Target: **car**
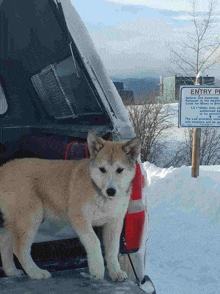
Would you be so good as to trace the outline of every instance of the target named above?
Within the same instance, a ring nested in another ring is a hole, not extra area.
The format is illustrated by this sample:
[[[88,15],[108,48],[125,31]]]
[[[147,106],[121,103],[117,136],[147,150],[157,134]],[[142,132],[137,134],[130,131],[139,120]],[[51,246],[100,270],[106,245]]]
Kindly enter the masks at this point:
[[[114,85],[110,79],[85,26],[70,0],[22,0],[18,1],[10,0],[0,0],[0,32],[1,36],[0,59],[0,125],[1,165],[12,159],[32,157],[51,159],[80,159],[89,156],[86,141],[88,130],[93,130],[106,140],[119,141],[127,141],[135,136],[133,128],[126,110]],[[148,237],[147,184],[147,178],[139,156],[136,166],[136,173],[133,183],[129,206],[127,211],[121,236],[119,259],[121,266],[131,279],[137,279],[142,287],[145,282],[153,286],[150,293],[155,293],[152,282],[145,274],[147,253],[146,244]],[[66,223],[45,221],[41,226],[32,247],[32,256],[37,263],[51,271],[83,267],[87,266],[86,253],[75,232]],[[102,227],[94,228],[98,236],[102,240]],[[133,261],[134,271],[129,258]]]

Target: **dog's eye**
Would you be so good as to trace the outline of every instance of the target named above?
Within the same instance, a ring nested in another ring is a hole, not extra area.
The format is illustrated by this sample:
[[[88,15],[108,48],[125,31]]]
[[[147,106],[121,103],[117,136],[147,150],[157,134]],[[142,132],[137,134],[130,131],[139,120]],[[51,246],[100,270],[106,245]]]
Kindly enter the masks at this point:
[[[119,168],[115,171],[118,173],[121,173],[124,169],[123,168]]]
[[[101,167],[102,168],[99,168],[102,173],[106,173],[106,169]]]

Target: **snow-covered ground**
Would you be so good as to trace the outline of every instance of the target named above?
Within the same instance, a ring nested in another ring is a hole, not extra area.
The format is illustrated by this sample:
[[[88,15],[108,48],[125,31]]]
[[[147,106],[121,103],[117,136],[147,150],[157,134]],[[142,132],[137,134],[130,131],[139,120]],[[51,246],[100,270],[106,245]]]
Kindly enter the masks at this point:
[[[144,164],[149,180],[148,203],[148,207],[150,218],[150,225],[151,229],[147,247],[148,257],[148,266],[146,272],[151,278],[155,285],[158,294],[199,294],[203,293],[208,294],[213,294],[220,293],[220,166],[201,166],[199,178],[191,178],[191,167],[187,167],[162,169],[146,162]]]
[[[146,272],[151,278],[155,285],[158,294],[213,294],[220,293],[220,166],[200,166],[199,178],[191,178],[191,167],[183,166],[179,168],[175,168],[171,167],[167,169],[160,168],[147,162],[143,165],[147,173],[149,182],[148,193],[148,207],[151,229],[147,246],[148,266]],[[172,118],[174,125],[167,137],[167,141],[170,141],[170,148],[178,141],[184,140],[184,131],[187,128],[178,128],[178,103],[169,104],[173,111],[176,111],[176,115]]]

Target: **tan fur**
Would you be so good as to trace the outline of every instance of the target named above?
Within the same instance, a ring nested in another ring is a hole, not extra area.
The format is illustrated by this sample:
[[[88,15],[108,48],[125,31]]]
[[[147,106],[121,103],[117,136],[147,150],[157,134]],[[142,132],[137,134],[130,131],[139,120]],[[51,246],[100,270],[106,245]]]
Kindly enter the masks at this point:
[[[38,268],[31,258],[30,252],[34,237],[41,223],[48,218],[63,220],[71,224],[77,233],[87,252],[90,272],[96,279],[102,279],[104,275],[104,264],[99,240],[94,232],[92,226],[103,225],[104,231],[103,235],[106,254],[107,265],[111,279],[120,281],[127,277],[126,273],[121,270],[117,258],[119,246],[119,240],[124,218],[128,205],[132,180],[135,174],[135,163],[139,150],[139,142],[133,140],[129,148],[123,144],[119,143],[107,142],[100,138],[96,137],[94,133],[90,131],[88,135],[88,145],[92,158],[79,161],[73,161],[32,159],[20,159],[9,162],[0,168],[0,208],[3,213],[6,223],[5,227],[0,236],[0,247],[4,272],[9,276],[22,274],[16,268],[13,261],[13,252],[17,256],[23,268],[30,278],[47,278],[51,276],[49,272]],[[126,153],[129,149],[138,149],[135,156]],[[100,167],[105,168],[106,172],[101,172]],[[107,194],[116,192],[112,197]],[[124,171],[119,173],[121,167]]]

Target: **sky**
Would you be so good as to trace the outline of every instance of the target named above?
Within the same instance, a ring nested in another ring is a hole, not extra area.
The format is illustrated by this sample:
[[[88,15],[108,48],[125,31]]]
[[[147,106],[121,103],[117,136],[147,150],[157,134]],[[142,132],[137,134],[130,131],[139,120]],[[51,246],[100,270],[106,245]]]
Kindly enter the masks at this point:
[[[168,1],[160,0],[84,0],[80,1],[76,0],[71,0],[74,6],[84,22],[107,69],[110,76],[126,77],[135,76],[142,77],[148,75],[154,75],[159,77],[159,75],[170,76],[174,74],[175,70],[170,59],[170,52],[167,45],[175,47],[178,41],[184,40],[186,33],[193,29],[187,13],[191,10],[190,0],[170,0]],[[208,0],[199,0],[197,3],[197,11],[203,15],[208,9]],[[218,5],[216,5],[215,15],[218,11]]]

